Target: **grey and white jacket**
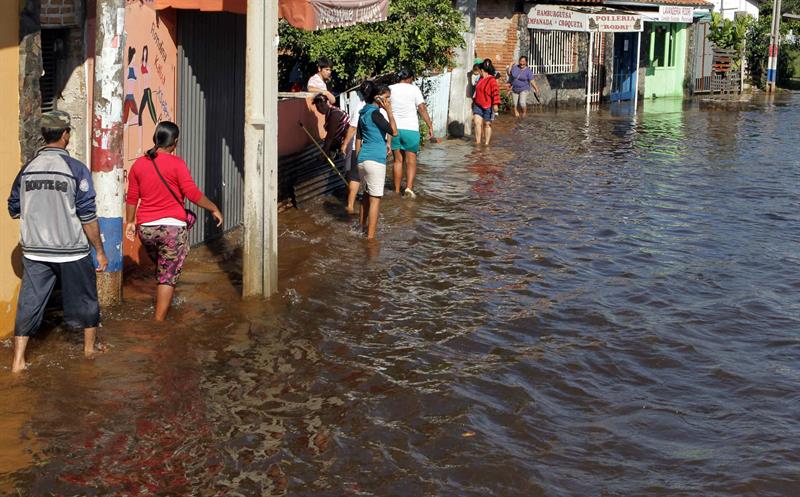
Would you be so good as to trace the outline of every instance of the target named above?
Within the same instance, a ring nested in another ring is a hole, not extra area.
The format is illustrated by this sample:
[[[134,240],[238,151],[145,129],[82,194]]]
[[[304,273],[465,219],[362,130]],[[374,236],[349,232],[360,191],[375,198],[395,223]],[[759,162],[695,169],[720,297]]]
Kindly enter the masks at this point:
[[[89,254],[89,244],[82,225],[97,220],[94,189],[91,174],[87,167],[77,159],[72,158],[66,150],[54,147],[44,147],[38,151],[34,159],[27,164],[16,177],[8,201],[8,209],[11,217],[21,219],[20,235],[23,254],[45,257]]]

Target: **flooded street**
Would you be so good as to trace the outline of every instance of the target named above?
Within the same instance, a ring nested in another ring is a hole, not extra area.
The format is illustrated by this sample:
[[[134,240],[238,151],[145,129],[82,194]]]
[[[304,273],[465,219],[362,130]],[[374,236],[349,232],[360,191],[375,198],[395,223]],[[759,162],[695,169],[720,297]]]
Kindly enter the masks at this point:
[[[269,303],[240,301],[237,252],[197,249],[177,291],[181,302],[166,325],[150,323],[152,280],[134,277],[126,289],[127,304],[105,314],[103,337],[112,351],[91,362],[80,358],[80,337],[57,329],[29,346],[32,369],[17,379],[9,375],[10,341],[5,342],[0,382],[0,495],[197,496],[605,496],[800,496],[800,94],[729,110],[663,101],[645,102],[637,115],[615,108],[537,113],[520,122],[504,117],[489,149],[455,140],[427,148],[420,157],[419,196],[415,201],[386,196],[376,245],[359,237],[337,199],[327,198],[280,216],[280,295]]]

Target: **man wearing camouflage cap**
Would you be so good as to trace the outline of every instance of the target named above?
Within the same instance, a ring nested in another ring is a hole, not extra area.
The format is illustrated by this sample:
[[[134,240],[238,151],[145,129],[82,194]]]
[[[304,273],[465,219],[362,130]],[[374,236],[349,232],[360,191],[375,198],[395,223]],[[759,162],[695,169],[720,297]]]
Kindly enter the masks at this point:
[[[16,315],[12,372],[16,373],[26,369],[25,352],[29,337],[37,331],[42,321],[47,303],[57,281],[61,284],[64,320],[68,327],[84,328],[84,354],[91,358],[97,351],[95,340],[100,318],[95,273],[105,270],[108,262],[102,246],[96,211],[94,188],[90,171],[83,163],[71,157],[66,150],[71,134],[70,116],[66,112],[53,111],[43,114],[41,132],[46,144],[20,172],[14,181],[8,201],[8,210],[12,217],[20,219],[20,236],[23,254],[23,274]],[[90,243],[96,251],[97,268],[90,257]]]

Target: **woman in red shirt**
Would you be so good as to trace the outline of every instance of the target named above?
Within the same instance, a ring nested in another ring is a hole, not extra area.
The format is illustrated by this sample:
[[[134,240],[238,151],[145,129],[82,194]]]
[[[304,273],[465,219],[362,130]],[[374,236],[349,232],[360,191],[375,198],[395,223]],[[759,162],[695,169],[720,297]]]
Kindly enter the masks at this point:
[[[486,59],[480,66],[481,77],[478,82],[475,88],[475,93],[473,97],[473,122],[476,144],[480,144],[483,134],[485,137],[485,144],[489,145],[492,133],[491,123],[495,119],[500,101],[499,89],[495,75],[495,70],[490,60]]]
[[[186,198],[211,212],[219,228],[224,223],[220,209],[200,191],[191,177],[186,163],[174,154],[179,136],[179,126],[167,120],[157,125],[153,139],[155,146],[135,162],[128,175],[128,189],[126,201],[126,237],[132,241],[137,233],[148,254],[156,265],[157,286],[155,318],[159,322],[165,319],[171,305],[175,286],[180,275],[184,261],[189,251],[187,222],[192,223],[183,204]]]

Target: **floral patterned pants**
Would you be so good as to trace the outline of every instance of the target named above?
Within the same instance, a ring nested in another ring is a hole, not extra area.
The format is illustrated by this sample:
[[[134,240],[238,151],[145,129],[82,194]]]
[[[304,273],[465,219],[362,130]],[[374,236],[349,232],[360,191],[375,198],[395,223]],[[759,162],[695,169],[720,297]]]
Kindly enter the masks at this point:
[[[145,226],[139,225],[138,230],[139,237],[149,256],[156,265],[156,278],[159,285],[175,286],[181,273],[184,261],[189,252],[188,231],[186,227],[165,225]]]

